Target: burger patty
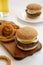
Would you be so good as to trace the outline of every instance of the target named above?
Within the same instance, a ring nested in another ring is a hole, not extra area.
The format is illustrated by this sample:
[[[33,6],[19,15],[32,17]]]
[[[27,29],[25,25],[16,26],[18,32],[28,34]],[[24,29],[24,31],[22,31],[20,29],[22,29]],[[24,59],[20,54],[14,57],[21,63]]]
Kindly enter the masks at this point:
[[[32,15],[36,15],[37,13],[37,15],[42,13],[40,12],[39,12],[32,14],[28,13],[26,9],[26,13]]]
[[[22,47],[23,48],[30,48],[35,46],[38,42],[38,40],[35,44],[35,42],[30,44],[24,44],[20,42],[17,40],[16,41],[18,46]]]
[[[27,13],[26,13],[28,17],[33,18],[38,16],[42,13],[40,12],[38,13],[33,14]]]

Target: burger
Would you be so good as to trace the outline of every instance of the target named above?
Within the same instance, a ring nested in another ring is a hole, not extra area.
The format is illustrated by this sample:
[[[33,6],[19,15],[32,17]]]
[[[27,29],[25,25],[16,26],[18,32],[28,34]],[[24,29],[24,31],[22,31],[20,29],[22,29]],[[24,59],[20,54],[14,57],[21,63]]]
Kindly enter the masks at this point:
[[[41,5],[34,3],[30,3],[32,4],[28,4],[26,7],[26,11],[25,9],[27,17],[34,18],[40,15],[41,13],[41,9],[42,9]]]
[[[38,40],[38,32],[36,31],[37,30],[32,27],[23,27],[19,29],[18,29],[16,33],[16,39],[17,47],[22,50],[26,51],[35,49],[36,47],[37,49],[38,42],[37,44]]]

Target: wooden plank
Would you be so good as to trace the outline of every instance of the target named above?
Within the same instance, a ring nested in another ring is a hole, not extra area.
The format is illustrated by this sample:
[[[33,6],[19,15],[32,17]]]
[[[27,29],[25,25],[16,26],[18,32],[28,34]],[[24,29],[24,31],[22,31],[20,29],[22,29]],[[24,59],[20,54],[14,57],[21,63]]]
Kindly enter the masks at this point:
[[[2,44],[13,57],[17,59],[22,59],[27,56],[29,56],[38,51],[42,48],[42,46],[40,42],[38,42],[38,44],[37,48],[36,48],[33,50],[29,51],[25,51],[21,50],[18,48],[17,49],[16,42],[17,41],[13,41],[11,42],[3,43],[2,41]]]

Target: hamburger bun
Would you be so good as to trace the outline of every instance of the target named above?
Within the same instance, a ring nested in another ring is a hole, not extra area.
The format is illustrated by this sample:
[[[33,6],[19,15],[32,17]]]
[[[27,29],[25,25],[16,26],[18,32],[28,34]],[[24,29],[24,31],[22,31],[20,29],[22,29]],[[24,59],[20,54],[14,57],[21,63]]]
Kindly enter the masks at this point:
[[[36,43],[39,40],[37,39],[38,33],[34,28],[31,27],[24,27],[17,30],[17,32],[16,32],[16,41],[17,41],[17,47],[18,47],[23,50],[25,49],[25,50],[31,50],[33,49],[36,48],[37,45],[37,43]],[[25,48],[23,49],[23,48]],[[27,46],[28,46],[28,47]]]
[[[42,9],[41,5],[33,3],[30,4],[29,3],[26,7],[26,11],[25,9],[27,17],[33,18],[39,16],[41,13],[41,9]]]
[[[38,34],[38,33],[34,28],[30,27],[25,27],[18,29],[18,30],[16,34],[16,37],[22,40],[31,40],[36,38]]]

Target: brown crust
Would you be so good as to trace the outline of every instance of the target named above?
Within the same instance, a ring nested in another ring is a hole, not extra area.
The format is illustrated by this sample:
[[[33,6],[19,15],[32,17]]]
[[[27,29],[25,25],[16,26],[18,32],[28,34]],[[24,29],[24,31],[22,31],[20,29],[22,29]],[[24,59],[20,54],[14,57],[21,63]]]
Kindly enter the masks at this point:
[[[16,39],[18,36],[19,39],[26,40],[30,40],[34,38],[37,38],[38,33],[34,28],[30,27],[23,27],[19,29],[18,29],[16,33]]]
[[[0,59],[6,60],[7,61],[7,65],[11,65],[11,60],[7,57],[2,55],[1,54]]]
[[[30,10],[41,10],[41,5],[34,3],[30,3],[32,4],[28,4],[26,8]]]

